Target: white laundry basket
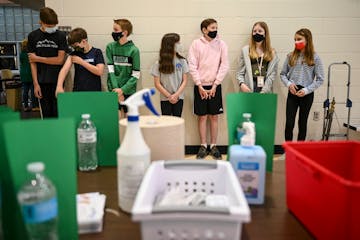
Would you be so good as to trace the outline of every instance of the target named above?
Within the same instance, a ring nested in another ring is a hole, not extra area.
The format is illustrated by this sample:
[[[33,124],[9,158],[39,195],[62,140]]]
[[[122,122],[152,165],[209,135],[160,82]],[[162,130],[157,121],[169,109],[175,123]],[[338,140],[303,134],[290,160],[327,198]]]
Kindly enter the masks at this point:
[[[144,177],[138,192],[132,211],[132,220],[141,222],[142,240],[173,240],[177,239],[186,240],[219,239],[220,240],[240,240],[242,223],[250,221],[250,210],[240,185],[232,168],[229,162],[223,161],[191,160],[181,160],[179,161],[156,161],[151,164]],[[171,188],[172,186],[176,186],[186,193],[199,191],[211,194],[221,194],[225,195],[229,198],[230,208],[194,207],[173,207],[175,208],[154,207],[154,203],[157,195]]]

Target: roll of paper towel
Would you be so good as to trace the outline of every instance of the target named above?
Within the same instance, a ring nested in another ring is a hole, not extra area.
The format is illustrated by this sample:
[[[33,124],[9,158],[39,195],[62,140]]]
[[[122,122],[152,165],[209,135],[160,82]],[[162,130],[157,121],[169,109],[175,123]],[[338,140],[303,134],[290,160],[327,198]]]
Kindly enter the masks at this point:
[[[184,130],[185,132],[184,123],[184,119],[178,117],[170,116],[156,116],[147,115],[139,117],[139,123],[144,139],[146,143],[149,147],[151,151],[151,160],[179,160],[184,159],[185,146]],[[120,144],[121,144],[126,131],[127,119],[123,119],[119,121],[120,140]]]

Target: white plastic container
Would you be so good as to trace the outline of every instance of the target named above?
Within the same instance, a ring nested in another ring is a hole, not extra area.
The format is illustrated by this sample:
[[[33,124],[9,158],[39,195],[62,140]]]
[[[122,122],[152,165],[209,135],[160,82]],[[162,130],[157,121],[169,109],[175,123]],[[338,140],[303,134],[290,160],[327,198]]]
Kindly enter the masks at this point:
[[[251,204],[264,204],[265,186],[265,178],[266,158],[266,154],[262,147],[257,145],[253,146],[231,145],[229,151],[229,160],[235,172],[243,190],[248,203]]]
[[[150,150],[145,142],[140,129],[139,122],[139,117],[138,106],[145,105],[156,114],[157,113],[151,103],[150,96],[154,94],[156,90],[144,89],[137,92],[121,103],[128,107],[128,114],[127,118],[128,122],[126,132],[122,143],[117,151],[118,192],[119,206],[123,211],[130,213],[138,190],[146,170],[150,164],[151,158]]]
[[[164,239],[232,239],[236,240],[240,239],[241,234],[242,224],[250,221],[250,211],[240,185],[230,164],[225,161],[217,161],[189,160],[175,161],[160,161],[152,162],[142,182],[132,210],[132,220],[141,222],[142,239],[147,240]],[[154,207],[154,203],[157,196],[161,193],[173,187],[176,186],[185,192],[194,192],[199,191],[216,195],[227,195],[230,205],[228,208],[217,208],[201,206],[194,207],[190,206],[184,207]]]

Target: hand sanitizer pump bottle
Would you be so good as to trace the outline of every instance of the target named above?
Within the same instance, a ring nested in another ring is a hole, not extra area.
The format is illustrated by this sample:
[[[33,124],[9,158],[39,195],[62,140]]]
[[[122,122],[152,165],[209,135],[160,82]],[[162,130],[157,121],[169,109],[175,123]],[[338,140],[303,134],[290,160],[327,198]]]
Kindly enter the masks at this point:
[[[265,186],[265,178],[266,158],[266,154],[264,150],[261,146],[255,144],[255,125],[250,119],[252,114],[248,113],[244,113],[243,116],[245,120],[242,126],[245,131],[245,135],[241,139],[241,145],[234,145],[230,146],[229,153],[229,160],[232,166],[235,171],[248,203],[251,204],[264,204]]]
[[[118,184],[118,196],[120,208],[124,211],[130,213],[139,187],[147,168],[150,164],[150,150],[148,146],[145,142],[139,125],[139,117],[138,106],[146,105],[155,115],[159,115],[156,111],[151,102],[150,97],[155,94],[155,89],[143,89],[132,95],[121,104],[128,106],[128,112],[127,117],[128,121],[125,136],[117,152],[117,162]]]

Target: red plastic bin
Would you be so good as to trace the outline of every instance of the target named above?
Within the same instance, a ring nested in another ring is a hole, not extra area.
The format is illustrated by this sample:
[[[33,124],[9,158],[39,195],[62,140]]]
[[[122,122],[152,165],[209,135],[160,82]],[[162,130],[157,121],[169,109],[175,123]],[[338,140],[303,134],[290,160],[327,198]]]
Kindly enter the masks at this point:
[[[360,239],[360,142],[356,141],[324,141],[322,142],[287,142],[283,144],[286,152],[286,189],[287,207],[317,239],[321,240],[342,239],[351,240]]]

